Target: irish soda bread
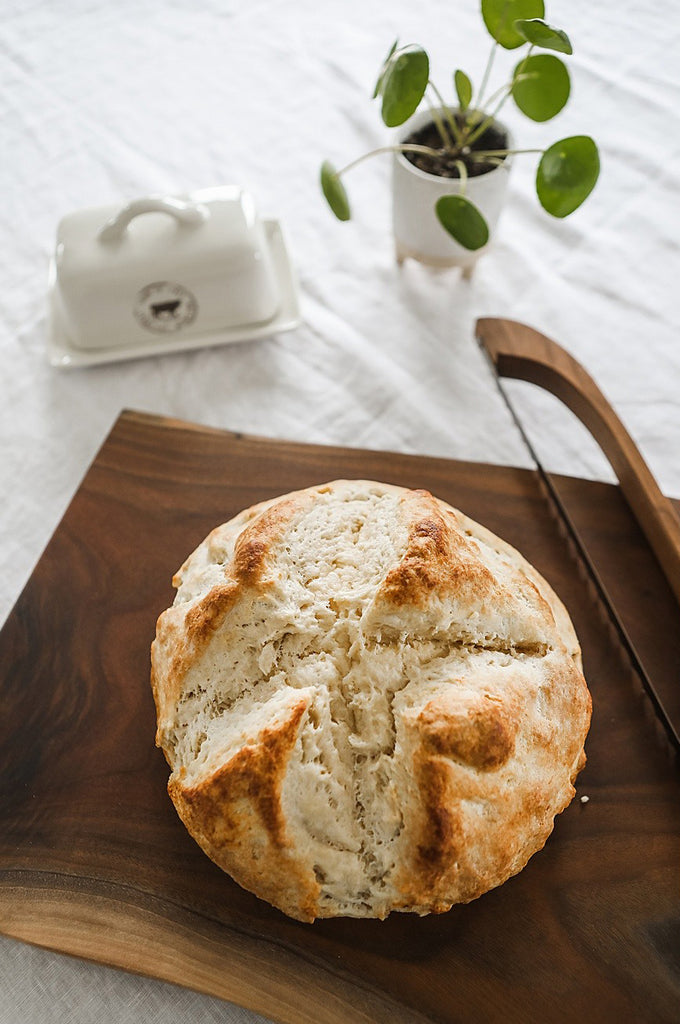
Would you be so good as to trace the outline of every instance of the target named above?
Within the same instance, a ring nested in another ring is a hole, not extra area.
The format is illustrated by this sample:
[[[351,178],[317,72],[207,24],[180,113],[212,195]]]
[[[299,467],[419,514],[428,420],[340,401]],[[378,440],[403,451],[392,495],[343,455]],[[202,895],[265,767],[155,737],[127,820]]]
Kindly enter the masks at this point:
[[[152,652],[152,682],[158,717],[157,739],[172,769],[168,790],[184,824],[203,850],[240,884],[298,920],[332,916],[384,917],[391,911],[440,912],[477,897],[519,871],[549,837],[555,816],[571,801],[590,718],[590,698],[582,673],[577,639],[567,613],[547,583],[514,549],[428,492],[363,481],[337,481],[258,504],[213,531],[177,572],[175,604],[160,616]]]

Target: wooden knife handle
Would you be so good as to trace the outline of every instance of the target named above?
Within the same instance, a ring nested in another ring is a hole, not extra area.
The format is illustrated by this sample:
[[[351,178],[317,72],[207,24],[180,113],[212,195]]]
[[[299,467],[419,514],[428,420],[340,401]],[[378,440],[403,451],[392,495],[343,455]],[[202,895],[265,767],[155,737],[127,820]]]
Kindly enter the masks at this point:
[[[477,338],[489,354],[499,376],[529,381],[554,394],[581,420],[599,444],[618,478],[622,492],[653,550],[676,597],[680,603],[680,521],[671,502],[662,492],[635,444],[609,403],[590,376],[578,362],[558,344],[527,325],[504,318],[480,318],[476,325]]]

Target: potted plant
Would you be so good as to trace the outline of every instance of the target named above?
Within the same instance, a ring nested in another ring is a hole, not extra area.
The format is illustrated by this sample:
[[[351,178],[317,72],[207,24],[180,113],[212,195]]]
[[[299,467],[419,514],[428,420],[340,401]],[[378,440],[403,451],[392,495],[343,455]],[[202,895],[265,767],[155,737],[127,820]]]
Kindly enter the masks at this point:
[[[546,23],[543,0],[481,0],[481,15],[494,43],[478,89],[474,89],[468,74],[460,68],[453,73],[456,103],[448,104],[430,77],[430,60],[422,46],[393,44],[380,71],[372,98],[380,98],[382,119],[387,127],[403,129],[396,143],[367,153],[338,170],[327,160],[321,167],[321,188],[332,211],[341,221],[350,219],[350,205],[342,179],[348,171],[366,158],[385,152],[393,153],[393,222],[397,260],[410,256],[433,265],[471,267],[486,247],[501,210],[511,162],[516,154],[540,153],[535,182],[539,204],[552,216],[563,219],[579,207],[591,192],[599,176],[599,154],[595,142],[587,135],[570,136],[542,149],[517,149],[511,134],[498,116],[510,98],[521,112],[536,123],[550,120],[562,110],[570,95],[570,77],[563,57],[573,52],[567,33]],[[491,90],[490,81],[497,50],[521,50],[510,76],[502,85]]]

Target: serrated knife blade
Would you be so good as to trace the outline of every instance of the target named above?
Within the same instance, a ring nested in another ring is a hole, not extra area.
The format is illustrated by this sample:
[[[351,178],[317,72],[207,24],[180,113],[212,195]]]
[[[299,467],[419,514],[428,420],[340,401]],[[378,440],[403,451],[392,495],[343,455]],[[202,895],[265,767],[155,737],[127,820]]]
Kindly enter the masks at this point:
[[[476,337],[489,360],[501,395],[536,467],[540,483],[552,508],[572,546],[619,643],[648,697],[667,739],[676,754],[680,756],[680,664],[670,664],[663,680],[648,668],[644,653],[638,649],[590,550],[571,514],[563,491],[554,476],[546,470],[503,383],[503,377],[529,381],[552,393],[573,412],[592,434],[615,472],[623,495],[656,558],[676,601],[680,603],[680,519],[671,501],[664,495],[623,424],[603,394],[581,364],[557,343],[525,324],[502,318],[480,318],[476,324]]]

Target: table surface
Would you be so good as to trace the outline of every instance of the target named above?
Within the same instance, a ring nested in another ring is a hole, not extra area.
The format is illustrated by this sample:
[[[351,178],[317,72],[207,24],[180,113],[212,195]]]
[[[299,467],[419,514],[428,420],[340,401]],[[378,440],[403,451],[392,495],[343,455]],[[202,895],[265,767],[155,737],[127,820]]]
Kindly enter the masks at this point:
[[[680,131],[679,16],[650,4],[555,0],[546,19],[567,29],[573,41],[571,102],[553,123],[533,125],[507,106],[503,115],[524,148],[539,147],[571,134],[591,134],[600,145],[603,175],[588,203],[565,222],[548,218],[531,192],[536,156],[517,157],[510,178],[510,198],[492,247],[468,281],[456,271],[434,272],[412,262],[396,266],[390,232],[389,158],[363,162],[346,178],[356,219],[341,225],[327,212],[317,184],[322,159],[341,165],[390,138],[370,97],[378,66],[393,39],[420,42],[431,53],[433,78],[448,93],[451,73],[460,64],[478,82],[489,50],[474,0],[459,3],[454,22],[442,2],[376,4],[216,0],[171,2],[6,0],[0,32],[1,269],[0,346],[3,373],[0,436],[1,533],[0,622],[5,619],[88,466],[121,409],[132,408],[264,436],[518,465],[531,465],[473,335],[474,319],[491,314],[523,320],[559,341],[583,363],[615,406],[666,493],[680,497],[680,352],[677,303],[680,172],[676,157]],[[263,340],[74,371],[55,370],[47,363],[46,279],[59,219],[76,208],[121,203],[148,193],[180,193],[218,184],[239,184],[251,189],[263,214],[282,220],[298,279],[303,322],[299,329]],[[0,937],[0,1023],[105,1022],[256,1021],[255,1015],[210,998],[37,949]],[[575,476],[612,480],[608,465],[581,426],[551,398],[526,385],[512,384],[513,393],[548,468]],[[495,62],[499,82],[515,61],[504,51]]]

